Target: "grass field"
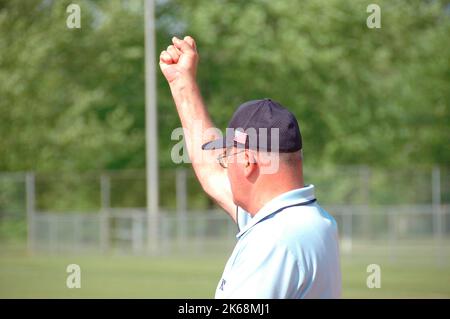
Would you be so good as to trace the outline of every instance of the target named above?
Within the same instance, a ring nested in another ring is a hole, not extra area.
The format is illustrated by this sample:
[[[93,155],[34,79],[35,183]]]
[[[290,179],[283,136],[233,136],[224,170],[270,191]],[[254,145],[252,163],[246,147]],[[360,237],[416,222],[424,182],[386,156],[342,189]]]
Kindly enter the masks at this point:
[[[132,256],[40,255],[30,256],[22,249],[0,246],[0,298],[212,298],[230,250],[215,256],[141,257]],[[354,247],[351,255],[342,254],[343,298],[450,298],[450,274],[449,245],[444,245],[445,252],[437,251],[435,246],[415,244],[388,250],[387,245],[361,245]],[[72,262],[81,266],[81,289],[67,289],[66,284],[66,266]],[[381,266],[381,288],[369,289],[366,285],[367,272],[366,267],[373,262]]]

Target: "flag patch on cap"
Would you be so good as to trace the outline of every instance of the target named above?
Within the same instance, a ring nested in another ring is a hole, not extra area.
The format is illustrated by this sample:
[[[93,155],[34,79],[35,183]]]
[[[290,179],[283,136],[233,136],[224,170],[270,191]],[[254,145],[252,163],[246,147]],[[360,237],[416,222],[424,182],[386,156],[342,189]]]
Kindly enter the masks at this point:
[[[245,144],[246,143],[247,135],[246,133],[236,130],[235,129],[234,141],[241,144]]]

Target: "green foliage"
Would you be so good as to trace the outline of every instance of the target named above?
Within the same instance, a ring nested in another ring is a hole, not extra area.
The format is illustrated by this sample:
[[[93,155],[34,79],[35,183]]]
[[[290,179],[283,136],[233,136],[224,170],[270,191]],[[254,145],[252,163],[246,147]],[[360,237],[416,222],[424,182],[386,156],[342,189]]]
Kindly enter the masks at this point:
[[[449,14],[444,1],[380,1],[382,29],[367,29],[366,1],[319,0],[299,1],[198,1],[183,6],[185,20],[190,21],[188,32],[198,39],[202,58],[200,71],[202,82],[213,116],[224,127],[235,106],[243,100],[270,96],[290,108],[298,117],[303,134],[306,154],[312,162],[341,164],[402,165],[406,162],[417,163],[448,163],[450,159],[450,120],[449,59],[448,35],[450,30]]]
[[[366,24],[366,2],[337,0],[281,1],[196,1],[164,1],[157,5],[158,52],[168,44],[172,34],[192,34],[197,40],[201,55],[199,75],[206,102],[217,124],[224,129],[236,106],[245,100],[270,96],[288,106],[299,118],[305,141],[305,150],[311,160],[323,163],[387,165],[401,165],[405,162],[424,163],[448,163],[450,158],[449,137],[449,50],[447,44],[450,22],[444,1],[425,2],[421,1],[380,2],[382,29],[367,29]],[[0,1],[0,8],[0,135],[0,170],[84,170],[91,169],[142,168],[145,164],[144,52],[143,7],[140,1],[86,1],[81,1],[82,28],[69,30],[66,25],[68,1]],[[158,72],[160,166],[171,166],[170,150],[174,143],[170,138],[171,130],[179,125],[167,85]]]
[[[119,3],[81,1],[82,29],[67,29],[66,24],[66,7],[69,1],[7,1],[0,8],[0,49],[2,53],[0,57],[0,118],[1,150],[0,170],[79,170],[122,167],[133,161],[143,143],[142,128],[142,108],[144,97],[142,93],[143,79],[142,71],[143,67],[142,28],[138,28],[143,22],[139,15],[120,10]],[[107,16],[100,16],[100,12],[108,12]],[[130,28],[139,32],[129,32]]]
[[[2,219],[0,222],[0,242],[4,244],[6,243],[11,244],[19,244],[23,245],[26,241],[27,228],[27,224],[26,220],[22,219]]]

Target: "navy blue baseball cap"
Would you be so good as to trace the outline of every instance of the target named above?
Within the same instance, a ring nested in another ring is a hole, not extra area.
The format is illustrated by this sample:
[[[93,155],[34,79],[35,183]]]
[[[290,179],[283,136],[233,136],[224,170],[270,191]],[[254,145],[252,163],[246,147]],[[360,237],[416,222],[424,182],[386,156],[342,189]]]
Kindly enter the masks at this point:
[[[302,139],[298,123],[294,115],[279,103],[268,98],[248,101],[240,105],[233,115],[229,123],[224,137],[209,142],[202,145],[202,150],[212,150],[233,147],[267,151],[277,151],[283,153],[294,152],[302,149]],[[278,148],[276,145],[277,141],[272,139],[278,139]]]

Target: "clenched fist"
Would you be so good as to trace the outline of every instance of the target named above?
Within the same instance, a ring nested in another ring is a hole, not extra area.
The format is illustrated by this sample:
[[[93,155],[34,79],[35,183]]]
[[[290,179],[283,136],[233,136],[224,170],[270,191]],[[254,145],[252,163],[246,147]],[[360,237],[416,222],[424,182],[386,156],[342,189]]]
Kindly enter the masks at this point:
[[[199,57],[197,51],[195,42],[193,38],[187,35],[183,40],[173,37],[172,39],[173,45],[169,45],[166,50],[162,51],[160,55],[160,62],[159,62],[162,72],[171,86],[179,83],[181,84],[186,81],[195,81],[198,59]]]

